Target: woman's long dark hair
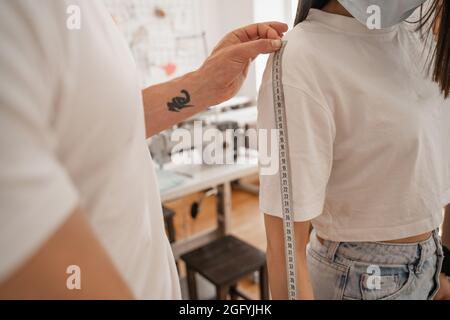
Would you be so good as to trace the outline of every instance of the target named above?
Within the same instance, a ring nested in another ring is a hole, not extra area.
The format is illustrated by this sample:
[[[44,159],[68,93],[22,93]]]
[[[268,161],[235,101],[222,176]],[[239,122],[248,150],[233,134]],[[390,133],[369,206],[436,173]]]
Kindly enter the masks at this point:
[[[321,9],[327,4],[329,0],[299,0],[299,1],[295,22],[294,24],[295,26],[302,22],[306,19],[311,8],[320,9]]]
[[[436,35],[436,44],[429,41],[425,41],[431,48],[430,70],[433,80],[438,83],[446,98],[450,96],[450,0],[434,0],[429,9],[425,12],[421,11],[418,29],[424,37],[429,36],[433,30]]]
[[[434,27],[436,32],[436,45],[428,41],[425,41],[431,48],[430,70],[433,80],[438,83],[442,91],[447,99],[450,95],[450,0],[433,0],[430,7],[424,12],[422,5],[420,20],[418,22],[418,30],[424,35],[429,35]],[[306,19],[311,8],[321,9],[327,4],[329,0],[299,0],[299,4],[295,21],[295,26],[302,22]],[[440,23],[437,22],[440,16]]]

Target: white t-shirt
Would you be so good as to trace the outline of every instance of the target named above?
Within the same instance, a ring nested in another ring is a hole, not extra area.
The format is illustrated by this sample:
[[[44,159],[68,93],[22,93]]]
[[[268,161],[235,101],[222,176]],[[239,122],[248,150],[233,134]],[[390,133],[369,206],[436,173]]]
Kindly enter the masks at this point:
[[[286,103],[293,190],[293,207],[296,221],[311,221],[322,238],[338,241],[382,241],[404,238],[433,230],[441,224],[443,207],[450,202],[450,100],[444,100],[437,85],[424,76],[422,48],[417,37],[405,23],[389,29],[371,31],[352,18],[311,10],[309,17],[286,36],[288,42],[283,61],[283,79]],[[262,212],[281,217],[280,183],[278,174],[261,177],[260,208]],[[272,87],[272,64],[270,60],[264,77],[259,100],[259,128],[270,129],[275,128]]]
[[[171,249],[164,231],[161,203],[152,162],[145,140],[145,128],[142,99],[135,65],[129,50],[101,1],[29,0],[0,1],[0,147],[0,281],[5,279],[44,243],[65,221],[77,206],[81,207],[99,239],[137,298],[142,299],[180,299],[179,283]],[[66,26],[67,7],[74,4],[81,8],[81,30],[70,31]]]

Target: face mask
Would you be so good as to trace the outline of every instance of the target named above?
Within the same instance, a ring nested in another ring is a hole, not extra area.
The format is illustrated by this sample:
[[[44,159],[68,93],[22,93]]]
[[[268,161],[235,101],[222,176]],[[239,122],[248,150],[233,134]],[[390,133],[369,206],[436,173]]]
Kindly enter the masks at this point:
[[[382,29],[394,26],[404,21],[411,16],[416,9],[428,0],[338,0],[344,8],[348,11],[360,22],[365,25],[370,29]]]

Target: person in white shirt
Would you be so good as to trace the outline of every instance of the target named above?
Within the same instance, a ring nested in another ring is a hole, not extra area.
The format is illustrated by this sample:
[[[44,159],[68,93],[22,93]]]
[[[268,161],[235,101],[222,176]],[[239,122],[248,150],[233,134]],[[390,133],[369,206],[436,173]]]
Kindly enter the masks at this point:
[[[274,52],[282,46],[280,39],[287,26],[276,22],[256,24],[234,31],[226,36],[201,68],[173,81],[141,90],[135,65],[126,44],[101,1],[83,0],[6,0],[0,2],[0,193],[0,299],[38,298],[43,299],[180,299],[180,289],[173,256],[164,231],[161,203],[152,162],[146,143],[147,138],[235,95],[245,79],[249,64],[260,54]],[[81,30],[71,30],[66,27],[68,6],[78,5],[81,15]],[[67,290],[68,266],[80,267],[82,290]],[[176,99],[188,96],[190,101]]]
[[[435,27],[437,41],[431,51],[436,57],[430,63],[428,46],[424,48],[424,40],[416,30],[417,25],[396,20],[426,1],[304,0],[299,4],[299,24],[285,36],[287,43],[283,58],[283,81],[286,106],[294,215],[297,249],[298,299],[432,299],[437,292],[443,255],[439,237],[436,230],[442,224],[443,208],[450,203],[450,84],[448,34],[450,3],[434,1],[427,22],[433,22],[442,14],[441,24],[428,24]],[[277,299],[287,298],[287,285],[283,244],[283,225],[279,175],[261,175],[260,206],[266,221],[268,265],[272,296]],[[272,62],[270,59],[261,88],[258,106],[260,129],[275,129],[275,114],[273,109]],[[368,13],[366,3],[379,4],[383,10],[380,21],[393,24],[371,30],[359,19]],[[424,27],[421,31],[433,38],[432,31]],[[396,16],[391,14],[404,7],[405,11]],[[309,232],[311,223],[315,229],[310,239]],[[374,278],[380,286],[372,286]]]

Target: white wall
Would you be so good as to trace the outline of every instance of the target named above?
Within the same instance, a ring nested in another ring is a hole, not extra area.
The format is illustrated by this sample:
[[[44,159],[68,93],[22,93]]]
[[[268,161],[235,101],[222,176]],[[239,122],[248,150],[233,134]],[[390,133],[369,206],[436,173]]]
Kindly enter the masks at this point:
[[[202,17],[207,35],[208,46],[211,51],[214,47],[222,38],[225,34],[239,27],[253,23],[253,0],[230,0],[226,1],[222,0],[201,0],[202,13]],[[254,66],[249,72],[249,75],[247,80],[239,94],[252,97],[256,97],[256,92],[254,84],[256,82]]]

